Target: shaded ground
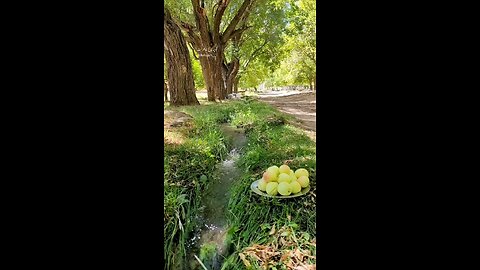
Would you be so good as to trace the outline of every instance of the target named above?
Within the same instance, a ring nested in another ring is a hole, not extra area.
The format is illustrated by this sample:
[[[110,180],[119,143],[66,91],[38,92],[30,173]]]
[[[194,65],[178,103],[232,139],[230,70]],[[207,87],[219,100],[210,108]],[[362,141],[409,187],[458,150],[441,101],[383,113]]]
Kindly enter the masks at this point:
[[[266,102],[274,106],[279,110],[290,115],[294,116],[299,121],[296,123],[292,123],[306,130],[309,135],[315,137],[316,129],[316,99],[315,94],[311,92],[305,93],[298,93],[290,95],[287,95],[283,93],[276,92],[260,93],[259,96],[259,100]]]

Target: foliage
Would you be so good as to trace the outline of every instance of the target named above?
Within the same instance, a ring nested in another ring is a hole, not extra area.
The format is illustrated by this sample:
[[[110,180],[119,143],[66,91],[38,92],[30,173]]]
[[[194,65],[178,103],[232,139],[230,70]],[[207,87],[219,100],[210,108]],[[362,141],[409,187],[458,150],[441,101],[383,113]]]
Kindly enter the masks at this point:
[[[282,49],[287,56],[282,62],[280,66],[272,76],[275,85],[280,85],[301,84],[315,81],[316,77],[316,3],[312,0],[301,0],[293,2],[290,17],[291,19],[288,24],[287,31],[288,35],[285,35],[285,44]]]
[[[231,60],[234,57],[239,58],[241,62],[238,76],[246,78],[241,84],[245,87],[251,87],[256,86],[266,78],[270,72],[276,69],[280,62],[279,50],[284,41],[282,37],[287,21],[285,5],[268,1],[258,1],[253,10],[248,23],[249,29],[244,32],[239,42],[230,44],[226,51],[226,58]],[[250,67],[256,71],[263,71],[259,74],[252,72],[247,72]]]
[[[267,86],[278,85],[307,84],[316,81],[316,2],[312,0],[257,0],[245,26],[250,27],[242,35],[239,42],[228,42],[225,54],[227,62],[235,58],[240,59],[240,70],[237,76],[241,77],[240,88],[256,87],[265,82]],[[165,5],[171,7],[172,11],[178,19],[191,24],[195,24],[192,8],[191,1],[187,0],[166,0]],[[243,0],[233,0],[226,10],[220,25],[220,31],[224,31],[227,25],[233,18],[241,4]],[[218,0],[206,0],[205,5],[208,16],[211,21]],[[202,72],[198,65],[194,70],[195,81],[197,88],[204,88]],[[199,62],[193,61],[194,66]]]

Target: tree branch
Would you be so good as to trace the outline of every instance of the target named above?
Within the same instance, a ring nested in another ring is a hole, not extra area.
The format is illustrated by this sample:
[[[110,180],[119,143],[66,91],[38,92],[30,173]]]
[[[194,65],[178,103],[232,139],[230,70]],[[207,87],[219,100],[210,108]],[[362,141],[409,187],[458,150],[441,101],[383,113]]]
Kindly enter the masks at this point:
[[[197,35],[192,31],[187,31],[187,37],[190,43],[196,47],[200,47],[201,41],[199,36]]]
[[[239,68],[239,61],[237,58],[230,63],[228,78],[231,80],[238,74]]]
[[[240,39],[240,37],[244,31],[250,28],[252,28],[252,26],[246,26],[242,28],[240,28],[238,29],[233,31],[230,36],[231,39],[236,39],[234,38]],[[229,40],[225,40],[225,44],[226,42],[227,41]]]
[[[179,21],[179,23],[180,27],[184,30],[195,30],[196,28],[196,27],[188,23],[183,21]]]
[[[200,33],[201,41],[203,41],[203,43],[208,43],[204,45],[208,45],[211,43],[210,32],[209,30],[208,19],[206,15],[206,10],[200,6],[200,0],[191,0],[191,1],[193,7],[193,11],[198,29]]]
[[[239,9],[237,13],[228,26],[224,32],[222,36],[222,42],[226,43],[231,37],[232,33],[235,29],[239,22],[243,19],[245,14],[249,12],[246,12],[252,5],[255,0],[244,0],[241,7]]]
[[[180,25],[179,23],[180,28],[186,32],[187,33],[186,40],[187,38],[189,42],[195,44],[193,45],[199,46],[201,43],[200,37],[194,32],[195,27],[185,22],[181,21],[180,20]]]
[[[244,71],[248,66],[251,61],[256,57],[257,57],[262,48],[269,42],[266,39],[263,44],[252,53],[250,57],[244,65],[243,67]]]
[[[219,0],[217,3],[217,7],[214,18],[213,35],[214,40],[217,42],[221,41],[220,40],[220,26],[222,18],[227,7],[230,2],[230,0]]]
[[[195,50],[190,42],[188,42],[188,44],[192,51],[194,59],[199,60],[199,58],[196,54],[196,50]]]

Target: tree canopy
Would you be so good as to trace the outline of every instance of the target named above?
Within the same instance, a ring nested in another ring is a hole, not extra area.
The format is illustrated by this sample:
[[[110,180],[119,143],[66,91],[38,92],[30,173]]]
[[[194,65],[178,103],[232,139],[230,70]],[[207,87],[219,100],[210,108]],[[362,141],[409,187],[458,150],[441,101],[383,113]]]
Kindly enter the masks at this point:
[[[213,42],[220,39],[224,43],[222,58],[224,73],[224,80],[230,74],[237,78],[241,88],[256,87],[265,82],[269,86],[277,86],[298,84],[316,86],[316,1],[310,0],[165,0],[165,6],[170,8],[172,15],[179,23],[189,44],[195,82],[197,89],[204,89],[207,84],[204,78],[214,78],[205,75],[207,63],[201,63],[199,45],[207,41]],[[208,31],[203,33],[201,27]],[[215,66],[216,70],[221,67]]]

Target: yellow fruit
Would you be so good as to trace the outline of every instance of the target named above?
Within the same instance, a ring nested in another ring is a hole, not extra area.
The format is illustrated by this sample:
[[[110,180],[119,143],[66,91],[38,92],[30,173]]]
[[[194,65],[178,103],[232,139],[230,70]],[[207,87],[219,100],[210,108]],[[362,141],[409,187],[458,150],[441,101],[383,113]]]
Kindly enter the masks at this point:
[[[290,184],[291,189],[292,193],[294,193],[295,194],[300,192],[301,190],[301,185],[296,181],[292,181]]]
[[[267,171],[268,172],[269,172],[274,175],[278,177],[279,173],[279,168],[276,166],[272,166],[268,168]]]
[[[290,184],[287,182],[282,182],[278,184],[278,192],[282,195],[286,196],[291,194],[292,191],[291,188]]]
[[[276,182],[271,182],[266,185],[266,190],[267,194],[272,195],[270,196],[274,196],[277,195],[278,191],[278,189],[277,189],[279,184]]]
[[[302,168],[299,168],[301,169],[297,169],[295,172],[295,176],[296,174],[297,179],[302,176],[304,176],[308,177],[309,175],[308,171],[306,169]]]
[[[282,165],[279,167],[279,171],[280,173],[284,173],[288,174],[290,170],[289,166],[284,164],[285,165]]]
[[[267,181],[266,183],[262,178],[258,183],[258,189],[265,192],[266,190]]]
[[[289,183],[291,182],[291,178],[290,175],[289,175],[285,173],[281,173],[278,178],[278,183],[285,182]]]
[[[289,175],[291,177],[291,181],[289,182],[294,181],[298,178],[294,175],[296,174],[292,171],[294,170],[290,170]]]
[[[277,176],[274,172],[268,171],[266,171],[263,175],[263,177],[264,181],[268,183],[269,182],[277,181]]]
[[[305,176],[301,176],[297,179],[297,183],[298,181],[303,189],[304,188],[308,186],[309,184],[309,178]]]

